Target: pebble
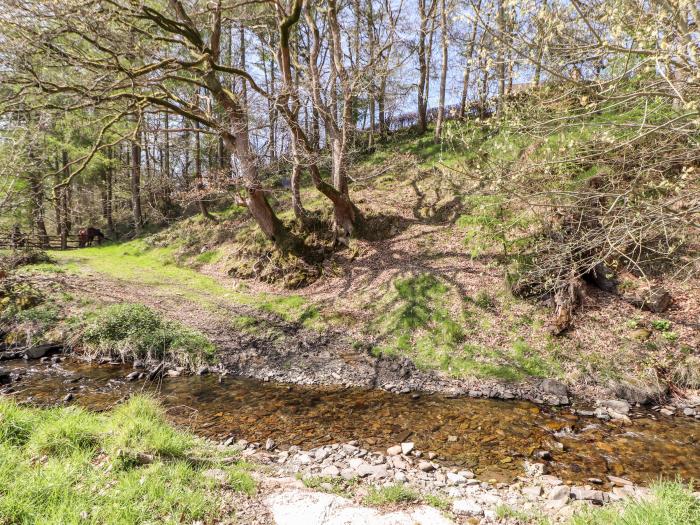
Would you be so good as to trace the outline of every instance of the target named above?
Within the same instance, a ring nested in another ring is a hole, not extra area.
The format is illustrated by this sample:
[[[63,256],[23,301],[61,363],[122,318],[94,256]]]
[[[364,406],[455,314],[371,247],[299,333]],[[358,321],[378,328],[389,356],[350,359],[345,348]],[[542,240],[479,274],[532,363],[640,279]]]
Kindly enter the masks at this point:
[[[390,456],[394,456],[398,455],[402,453],[402,446],[400,445],[394,445],[396,446],[389,447],[387,450],[387,454]]]
[[[435,466],[430,462],[426,461],[420,461],[418,465],[419,470],[423,471],[424,472],[431,472],[435,470]]]
[[[674,415],[674,411],[666,408],[663,408],[659,411],[661,415],[668,416],[672,416]]]

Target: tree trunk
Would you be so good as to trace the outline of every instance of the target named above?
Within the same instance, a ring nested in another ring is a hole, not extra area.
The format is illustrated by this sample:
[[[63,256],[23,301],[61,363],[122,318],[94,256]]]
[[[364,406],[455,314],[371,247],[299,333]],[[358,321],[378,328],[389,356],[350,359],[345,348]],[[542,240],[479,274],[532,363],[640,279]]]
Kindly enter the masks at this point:
[[[464,118],[466,115],[466,110],[471,69],[471,61],[474,54],[478,25],[476,21],[474,21],[466,55],[466,63],[463,76],[463,87],[461,96],[460,113],[460,118]],[[479,11],[481,4],[481,0],[478,0],[474,10]]]
[[[136,236],[141,234],[143,227],[143,219],[141,205],[141,147],[140,143],[141,137],[141,133],[140,124],[136,124],[139,126],[136,131],[136,137],[131,143],[131,173],[130,182],[132,209],[134,228]]]
[[[434,138],[436,142],[440,142],[443,123],[445,116],[445,100],[446,82],[448,62],[448,44],[447,25],[446,0],[441,0],[441,37],[442,57],[438,111]]]
[[[194,153],[195,159],[195,189],[197,193],[197,204],[202,216],[209,220],[214,220],[214,218],[209,211],[205,200],[202,195],[205,189],[202,173],[201,150],[200,123],[195,120],[195,149]]]

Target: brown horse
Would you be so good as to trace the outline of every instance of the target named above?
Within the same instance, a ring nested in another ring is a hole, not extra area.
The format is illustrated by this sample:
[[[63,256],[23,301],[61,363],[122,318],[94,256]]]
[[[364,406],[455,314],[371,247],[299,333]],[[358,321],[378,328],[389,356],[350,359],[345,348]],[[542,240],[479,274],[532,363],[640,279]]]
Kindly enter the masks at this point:
[[[97,240],[96,241],[98,245],[101,245],[105,237],[101,230],[93,227],[87,227],[89,228],[79,229],[78,235],[79,247],[83,248],[87,246],[92,246],[93,241]]]

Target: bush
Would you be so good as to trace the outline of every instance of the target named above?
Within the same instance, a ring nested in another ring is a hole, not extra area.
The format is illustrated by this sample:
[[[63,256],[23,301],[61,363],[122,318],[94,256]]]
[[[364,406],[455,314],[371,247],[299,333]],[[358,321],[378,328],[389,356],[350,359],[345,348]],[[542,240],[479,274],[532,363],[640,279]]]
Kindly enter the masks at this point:
[[[102,308],[97,311],[84,317],[79,325],[73,344],[79,347],[91,357],[107,356],[125,361],[135,359],[160,362],[164,361],[191,369],[195,369],[213,359],[214,346],[204,335],[179,323],[167,320],[149,308],[141,304],[123,303]]]

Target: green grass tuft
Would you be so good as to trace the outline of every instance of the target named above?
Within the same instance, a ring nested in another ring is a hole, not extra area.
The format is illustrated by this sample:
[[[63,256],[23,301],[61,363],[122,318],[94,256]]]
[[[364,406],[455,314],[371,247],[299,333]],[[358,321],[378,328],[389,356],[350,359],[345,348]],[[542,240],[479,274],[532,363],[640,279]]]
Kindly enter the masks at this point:
[[[641,501],[627,501],[605,507],[601,509],[588,509],[578,514],[571,520],[570,525],[700,525],[700,499],[692,495],[689,489],[679,482],[666,481],[657,483],[651,487],[651,495],[649,499]]]
[[[384,506],[401,503],[413,503],[421,500],[420,494],[410,487],[399,484],[382,487],[370,487],[369,491],[363,502],[366,504],[374,506]]]
[[[212,361],[215,350],[213,344],[202,334],[179,323],[167,320],[151,309],[141,304],[124,303],[104,307],[85,315],[78,325],[73,344],[92,357],[106,355],[124,360],[143,359],[151,361],[165,361],[192,369]]]

